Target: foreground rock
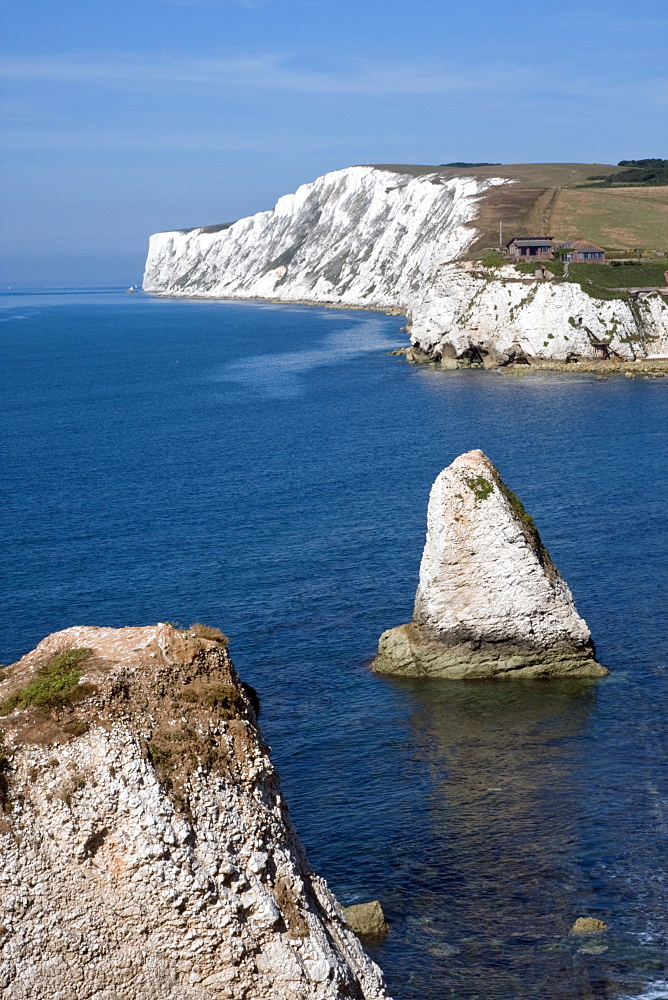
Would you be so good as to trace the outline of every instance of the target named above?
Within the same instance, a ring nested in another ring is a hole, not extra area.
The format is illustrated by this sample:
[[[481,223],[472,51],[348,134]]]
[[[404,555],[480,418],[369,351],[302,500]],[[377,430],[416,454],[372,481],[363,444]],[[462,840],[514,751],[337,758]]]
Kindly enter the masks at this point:
[[[0,828],[0,989],[5,1000],[206,1000],[216,998],[327,1000],[340,997],[375,1000],[385,997],[380,971],[366,956],[325,883],[312,873],[290,819],[249,699],[232,666],[223,637],[210,639],[163,624],[145,628],[72,628],[50,636],[12,668],[0,688],[3,739]]]
[[[342,908],[348,924],[357,936],[364,938],[382,938],[390,928],[385,918],[380,902],[376,900],[368,903],[355,904]]]
[[[457,679],[496,677],[604,676],[608,671],[597,663],[589,629],[577,612],[570,590],[554,565],[534,525],[518,498],[504,485],[496,468],[482,452],[476,449],[459,457],[439,475],[431,491],[428,510],[428,528],[412,622],[387,631],[380,637],[378,657],[371,666],[376,672]]]

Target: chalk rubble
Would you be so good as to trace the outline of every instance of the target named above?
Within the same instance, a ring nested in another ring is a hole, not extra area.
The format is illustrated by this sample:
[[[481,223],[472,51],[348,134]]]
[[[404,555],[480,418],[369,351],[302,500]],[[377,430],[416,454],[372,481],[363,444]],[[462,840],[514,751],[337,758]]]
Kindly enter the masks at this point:
[[[595,651],[589,629],[577,611],[570,590],[553,563],[533,523],[516,496],[504,484],[497,469],[481,450],[474,450],[460,456],[438,476],[432,488],[428,508],[428,525],[412,622],[383,632],[373,670],[382,673],[462,679],[486,678],[602,677],[609,672],[595,660]]]

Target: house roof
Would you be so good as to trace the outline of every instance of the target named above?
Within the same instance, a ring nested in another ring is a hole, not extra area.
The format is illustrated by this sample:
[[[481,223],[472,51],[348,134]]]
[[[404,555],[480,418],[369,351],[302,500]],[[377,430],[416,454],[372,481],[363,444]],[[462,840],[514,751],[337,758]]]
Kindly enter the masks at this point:
[[[552,246],[552,238],[548,236],[544,237],[518,237],[511,240],[507,245],[508,246],[514,244],[518,246]]]
[[[560,244],[560,249],[569,249],[581,252],[598,252],[605,253],[604,249],[594,244],[582,239],[579,239],[571,242]]]

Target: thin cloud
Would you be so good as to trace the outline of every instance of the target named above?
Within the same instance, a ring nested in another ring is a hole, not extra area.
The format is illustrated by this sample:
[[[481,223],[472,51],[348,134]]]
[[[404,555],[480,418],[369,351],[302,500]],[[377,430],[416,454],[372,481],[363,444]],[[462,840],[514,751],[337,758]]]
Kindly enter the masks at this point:
[[[63,128],[57,130],[44,128],[7,130],[2,137],[2,146],[6,153],[12,150],[38,150],[123,151],[196,149],[202,151],[233,153],[289,153],[299,149],[311,152],[315,149],[329,150],[337,148],[336,140],[319,137],[317,141],[309,136],[296,141],[294,136],[263,135],[260,139],[256,136],[242,133],[231,136],[223,129],[218,132],[210,127],[186,130],[158,129],[152,132],[138,123],[130,127],[118,127],[101,130]]]
[[[205,57],[164,55],[158,57],[135,53],[99,54],[89,53],[51,56],[18,56],[6,58],[0,65],[0,78],[17,83],[84,84],[121,90],[157,87],[162,94],[195,94],[212,97],[224,97],[241,87],[247,92],[287,92],[307,94],[363,96],[431,96],[484,93],[492,103],[504,100],[507,92],[542,95],[544,67],[527,65],[520,68],[488,64],[459,66],[453,63],[422,65],[351,61],[332,71],[302,68],[299,53],[263,53]],[[615,100],[628,106],[650,97],[654,106],[666,103],[666,78],[602,81],[598,77],[572,76],[565,65],[559,68],[553,66],[554,77],[550,87],[552,95],[575,96],[591,100]]]
[[[560,88],[561,93],[575,97],[614,102],[617,106],[625,104],[635,105],[640,101],[648,108],[655,108],[668,104],[668,77],[647,78],[640,80],[635,84],[608,82],[602,83],[600,79],[595,77],[589,78],[584,76],[576,81],[564,80]]]
[[[570,13],[561,12],[561,21],[575,27],[592,29],[598,34],[620,32],[626,34],[630,32],[640,32],[644,35],[651,31],[668,27],[668,18],[647,18],[643,16],[615,17],[608,12],[605,17],[601,17],[600,11],[595,14],[590,13],[585,9],[568,12]]]
[[[196,6],[218,4],[240,6],[249,9],[259,9],[267,6],[270,0],[162,0],[162,2],[172,6]]]
[[[518,85],[518,72],[494,67],[463,70],[455,66],[416,67],[412,65],[386,65],[358,62],[334,72],[305,70],[298,67],[298,58],[268,53],[248,56],[143,59],[133,54],[112,56],[104,55],[39,57],[19,56],[6,59],[0,68],[0,76],[7,80],[30,82],[79,83],[124,87],[131,85],[155,83],[173,91],[194,89],[214,96],[237,84],[256,88],[308,93],[354,95],[437,95],[487,90],[492,84],[497,88],[505,82]],[[542,67],[522,69],[520,82],[532,83],[541,78]]]

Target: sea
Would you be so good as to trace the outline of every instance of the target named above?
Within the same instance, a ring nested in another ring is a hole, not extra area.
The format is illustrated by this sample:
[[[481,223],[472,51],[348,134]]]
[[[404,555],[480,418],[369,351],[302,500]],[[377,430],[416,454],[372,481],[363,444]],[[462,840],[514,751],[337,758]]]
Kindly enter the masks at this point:
[[[409,365],[389,352],[408,343],[402,318],[374,312],[248,302],[174,300],[110,290],[1,294],[3,595],[0,659],[11,663],[49,633],[75,624],[111,625],[204,621],[225,631],[238,672],[260,692],[262,725],[309,860],[344,904],[379,899],[391,927],[384,942],[369,948],[396,1000],[599,1000],[668,998],[668,532],[667,528],[668,380],[543,373],[521,378],[480,370],[445,372]],[[448,682],[389,679],[368,670],[381,631],[411,619],[431,483],[458,453],[482,447],[531,512],[587,623],[610,677],[596,682]],[[590,939],[568,933],[580,915],[601,918],[610,930]]]

